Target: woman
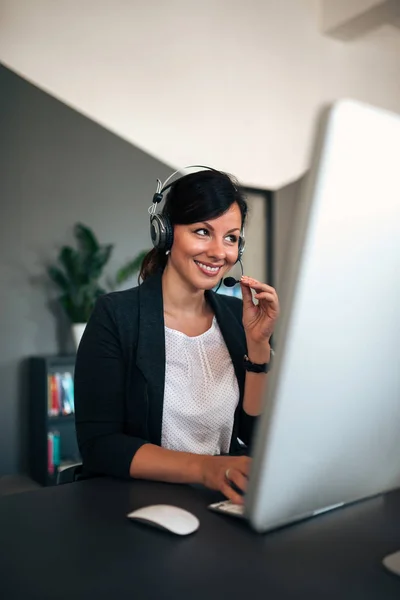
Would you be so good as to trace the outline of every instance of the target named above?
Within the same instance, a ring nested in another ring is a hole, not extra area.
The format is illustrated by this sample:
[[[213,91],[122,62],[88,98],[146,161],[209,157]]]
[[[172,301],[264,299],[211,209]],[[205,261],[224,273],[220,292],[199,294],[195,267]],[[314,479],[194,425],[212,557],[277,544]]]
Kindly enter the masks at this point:
[[[266,370],[270,359],[270,340],[279,311],[278,297],[272,287],[245,276],[240,281],[243,299],[214,294],[212,290],[238,259],[239,240],[247,215],[247,203],[226,173],[208,170],[183,176],[171,185],[163,211],[172,225],[173,238],[167,251],[154,248],[144,260],[140,275],[143,282],[138,287],[100,297],[88,323],[77,353],[75,377],[76,428],[84,469],[91,472],[127,478],[132,477],[180,483],[199,483],[221,492],[235,503],[243,503],[242,496],[231,483],[244,493],[251,459],[238,453],[241,447],[238,438],[249,446],[255,419],[259,413],[267,378]],[[255,291],[258,305],[253,304],[251,288]]]

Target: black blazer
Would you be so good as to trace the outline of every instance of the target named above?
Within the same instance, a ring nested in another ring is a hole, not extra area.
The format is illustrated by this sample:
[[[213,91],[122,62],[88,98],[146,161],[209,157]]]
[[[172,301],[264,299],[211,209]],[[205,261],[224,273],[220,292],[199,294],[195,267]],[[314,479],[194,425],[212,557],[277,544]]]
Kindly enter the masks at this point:
[[[161,436],[165,373],[165,338],[161,273],[149,278],[139,286],[125,291],[109,293],[100,297],[86,327],[77,353],[75,369],[75,409],[77,438],[85,472],[97,473],[129,479],[129,469],[134,454],[145,443],[161,445]],[[230,452],[235,453],[239,449],[238,437],[247,445],[250,441],[255,419],[244,412],[242,408],[245,378],[243,357],[246,352],[246,343],[242,320],[242,301],[236,298],[220,295],[207,290],[206,298],[213,310],[232,360],[239,386],[240,398],[235,417]]]

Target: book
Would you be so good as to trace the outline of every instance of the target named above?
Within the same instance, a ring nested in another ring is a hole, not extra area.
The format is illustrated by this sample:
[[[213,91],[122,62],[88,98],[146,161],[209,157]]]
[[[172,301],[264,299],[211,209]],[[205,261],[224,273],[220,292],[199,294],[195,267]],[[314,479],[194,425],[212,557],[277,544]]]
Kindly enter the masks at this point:
[[[70,372],[65,372],[60,374],[61,396],[61,406],[62,414],[66,415],[74,413],[74,391],[73,380],[72,376]]]

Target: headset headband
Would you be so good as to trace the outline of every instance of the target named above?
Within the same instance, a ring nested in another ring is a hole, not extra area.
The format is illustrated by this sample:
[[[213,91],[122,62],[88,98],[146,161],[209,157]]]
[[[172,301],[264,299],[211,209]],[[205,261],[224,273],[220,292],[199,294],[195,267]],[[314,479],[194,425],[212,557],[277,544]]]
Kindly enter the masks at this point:
[[[185,167],[184,167],[175,171],[162,183],[160,179],[157,179],[157,186],[156,191],[153,197],[153,203],[158,203],[162,201],[164,192],[171,187],[175,182],[168,183],[176,174],[181,173],[187,169],[196,168],[200,168],[218,173],[221,172],[217,170],[208,166],[202,165],[190,165]]]

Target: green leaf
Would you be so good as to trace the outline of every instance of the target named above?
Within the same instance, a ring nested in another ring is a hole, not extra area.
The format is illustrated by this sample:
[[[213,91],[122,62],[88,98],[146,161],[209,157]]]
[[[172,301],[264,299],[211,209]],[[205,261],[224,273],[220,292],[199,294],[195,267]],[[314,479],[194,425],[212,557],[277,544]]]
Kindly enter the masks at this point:
[[[140,252],[135,258],[129,261],[122,267],[117,271],[116,276],[116,283],[121,284],[134,275],[138,272],[144,259],[148,252],[148,250]]]
[[[84,255],[88,255],[93,254],[99,249],[99,244],[97,239],[94,233],[90,228],[86,226],[81,223],[77,223],[74,228],[74,234],[78,242],[79,247]]]
[[[83,314],[78,305],[74,304],[69,294],[65,294],[58,298],[64,310],[71,322],[85,322],[83,319]]]
[[[68,246],[66,246],[61,249],[59,256],[59,261],[62,265],[72,285],[77,285],[81,282],[82,278],[81,273],[81,261],[79,253],[74,249]]]
[[[99,279],[101,277],[104,267],[110,259],[114,247],[111,243],[110,245],[101,246],[93,255],[87,256],[84,262],[84,270],[87,281]]]
[[[50,266],[47,270],[49,276],[55,284],[56,283],[63,291],[67,291],[69,288],[69,282],[68,280],[62,271],[58,267],[54,266]]]
[[[113,244],[107,244],[109,245],[104,245],[100,247],[100,248],[96,253],[96,257],[95,259],[97,264],[99,268],[103,269],[111,257],[114,246]]]

